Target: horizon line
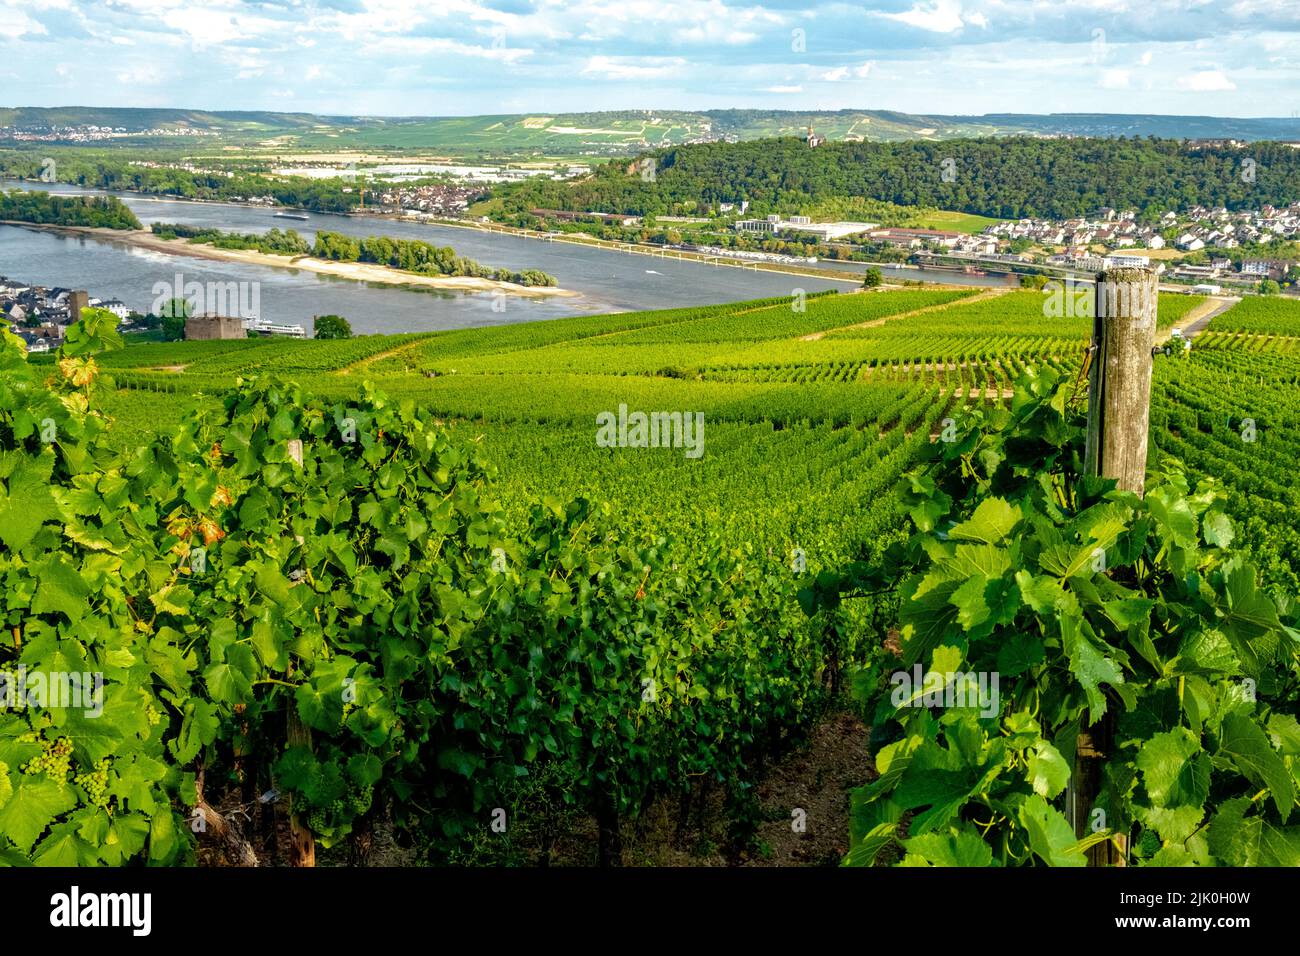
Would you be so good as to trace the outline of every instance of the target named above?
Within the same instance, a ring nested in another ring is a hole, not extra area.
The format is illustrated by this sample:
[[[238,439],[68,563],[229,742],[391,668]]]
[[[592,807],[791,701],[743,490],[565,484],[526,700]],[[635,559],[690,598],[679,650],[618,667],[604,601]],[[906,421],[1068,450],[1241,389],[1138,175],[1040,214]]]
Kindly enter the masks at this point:
[[[1133,112],[1081,111],[1030,112],[1011,110],[980,113],[921,113],[886,107],[846,107],[835,109],[804,107],[740,106],[715,106],[699,109],[687,109],[671,107],[629,107],[588,110],[538,110],[519,112],[478,112],[427,114],[416,113],[394,114],[370,112],[360,113],[330,113],[304,109],[296,110],[257,108],[215,108],[188,106],[113,106],[78,104],[66,104],[57,106],[18,105],[0,108],[18,110],[124,110],[197,112],[214,114],[231,113],[258,113],[356,119],[450,119],[497,116],[572,115],[618,113],[622,112],[707,114],[713,112],[740,111],[831,114],[840,113],[891,113],[924,118],[979,119],[997,116],[1057,117],[1084,116],[1115,117],[1146,117],[1176,119],[1197,119],[1300,122],[1300,117],[1271,115],[1241,116],[1202,113],[1194,114]]]

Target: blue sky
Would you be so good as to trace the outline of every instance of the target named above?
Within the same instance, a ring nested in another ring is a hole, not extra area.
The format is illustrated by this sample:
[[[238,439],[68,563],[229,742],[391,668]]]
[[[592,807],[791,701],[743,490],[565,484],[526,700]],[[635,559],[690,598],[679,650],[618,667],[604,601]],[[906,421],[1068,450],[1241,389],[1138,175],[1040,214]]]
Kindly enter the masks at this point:
[[[1139,112],[1249,116],[1300,116],[1300,3],[1295,0],[883,0],[874,3],[708,0],[37,0],[0,0],[0,106],[164,106],[389,115],[532,113],[628,108],[687,109],[738,107],[809,109],[870,108],[932,113],[1041,112]]]

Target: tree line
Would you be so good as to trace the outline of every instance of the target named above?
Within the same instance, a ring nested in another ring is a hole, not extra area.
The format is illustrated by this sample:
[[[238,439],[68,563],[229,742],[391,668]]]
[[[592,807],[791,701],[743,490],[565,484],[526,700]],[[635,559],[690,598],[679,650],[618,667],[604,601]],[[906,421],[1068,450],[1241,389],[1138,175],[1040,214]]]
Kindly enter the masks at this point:
[[[123,190],[195,200],[243,200],[256,197],[271,197],[280,205],[332,212],[345,212],[360,204],[360,194],[353,185],[341,179],[314,180],[303,177],[269,176],[240,171],[196,171],[169,165],[144,165],[124,157],[98,152],[79,150],[54,152],[57,181],[95,189]],[[36,178],[42,171],[43,155],[24,151],[0,151],[0,174],[20,178]]]
[[[182,238],[195,243],[206,244],[225,249],[247,249],[269,254],[298,256],[311,254],[312,246],[297,231],[291,229],[283,231],[273,227],[265,233],[242,233],[228,232],[213,228],[173,223],[153,223],[150,230],[162,238],[172,239]]]
[[[1132,208],[1151,216],[1196,205],[1242,209],[1288,204],[1300,195],[1300,152],[1283,143],[1257,142],[1241,148],[1217,146],[1198,147],[1184,141],[1150,138],[1067,138],[1017,137],[930,141],[826,143],[813,150],[797,138],[689,145],[653,151],[634,161],[614,160],[579,181],[530,180],[498,189],[503,218],[525,222],[536,207],[649,216],[715,208],[721,203],[750,202],[749,215],[791,212],[842,197],[858,197],[905,206],[933,207],[1001,218],[1064,218],[1094,214],[1102,207]]]
[[[0,191],[0,219],[30,223],[107,228],[123,230],[139,229],[143,226],[128,207],[115,197],[65,196],[19,190]]]
[[[341,261],[374,263],[405,271],[429,275],[478,277],[527,286],[554,286],[558,283],[553,276],[538,270],[514,271],[489,267],[457,254],[451,246],[439,247],[422,241],[379,236],[360,238],[334,232],[318,232],[311,254],[318,258]]]

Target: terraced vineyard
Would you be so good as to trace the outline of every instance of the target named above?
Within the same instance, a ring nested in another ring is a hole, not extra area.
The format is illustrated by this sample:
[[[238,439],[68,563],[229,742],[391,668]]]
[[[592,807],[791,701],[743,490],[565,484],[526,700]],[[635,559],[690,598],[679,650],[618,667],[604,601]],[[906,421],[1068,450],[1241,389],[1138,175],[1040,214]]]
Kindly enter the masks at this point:
[[[516,488],[521,502],[541,487],[556,494],[653,497],[657,508],[681,511],[689,524],[692,507],[681,507],[684,489],[729,501],[728,473],[756,474],[754,459],[767,464],[742,497],[760,496],[773,508],[789,509],[788,480],[808,474],[808,449],[796,450],[795,435],[842,456],[884,457],[894,463],[884,472],[873,462],[870,499],[878,499],[914,448],[958,402],[1003,402],[1016,378],[1029,368],[1077,370],[1090,327],[1085,316],[1050,317],[1042,292],[908,291],[829,295],[444,332],[323,342],[262,340],[137,345],[104,358],[122,390],[109,406],[120,412],[119,434],[137,436],[178,415],[183,404],[167,403],[163,417],[148,392],[217,395],[237,377],[267,371],[297,379],[322,396],[345,398],[366,378],[394,397],[414,400],[465,430],[483,429],[483,445],[497,455],[507,487]],[[1155,443],[1212,472],[1267,448],[1220,447],[1229,414],[1267,421],[1295,377],[1300,306],[1279,299],[1249,298],[1215,319],[1189,360],[1160,359],[1157,374]],[[617,455],[593,443],[595,415],[619,408],[703,412],[710,431],[703,465],[656,449]],[[823,516],[838,513],[864,486],[838,477],[813,483],[838,501],[813,508]],[[770,546],[786,548],[795,535],[791,521],[759,518],[750,530]],[[1158,323],[1166,329],[1204,301],[1199,297],[1164,295]],[[1209,431],[1186,427],[1185,417],[1213,399],[1223,419]],[[1268,500],[1285,509],[1290,482],[1240,475],[1244,487],[1271,480]],[[1246,524],[1261,547],[1273,522],[1261,514]],[[1293,563],[1281,545],[1270,570],[1288,580]],[[816,475],[836,474],[818,458]],[[888,525],[890,510],[882,504],[876,511]],[[851,549],[862,542],[841,541],[837,549]],[[756,457],[739,449],[764,448]]]
[[[857,668],[869,679],[890,662],[883,637],[916,596],[883,586],[810,617],[810,582],[890,560],[942,493],[912,470],[958,422],[1007,420],[1022,375],[1078,383],[1090,320],[1053,316],[1037,292],[865,292],[422,334],[320,342],[265,340],[138,345],[94,356],[110,377],[94,398],[110,419],[107,443],[131,456],[87,477],[108,454],[60,447],[64,499],[103,526],[14,523],[16,548],[58,545],[102,579],[112,565],[152,592],[158,634],[122,657],[161,674],[136,711],[160,716],[162,731],[131,723],[141,766],[234,767],[293,789],[323,846],[346,838],[375,805],[387,807],[435,861],[498,859],[470,839],[487,808],[533,799],[593,816],[605,858],[618,825],[661,798],[703,799],[702,778],[722,786],[736,828],[757,825],[751,789],[756,764],[809,729]],[[1191,479],[1219,478],[1235,535],[1261,566],[1264,586],[1298,590],[1300,362],[1274,304],[1247,304],[1241,329],[1227,312],[1189,353],[1155,360],[1152,447],[1183,459]],[[13,453],[52,456],[30,424],[79,406],[85,359],[12,363],[10,379],[35,368],[69,394],[40,396],[29,381],[11,392],[36,405],[1,421]],[[44,822],[4,851],[48,860],[121,858],[120,851],[42,836]],[[1178,537],[1151,557],[1154,566],[1182,561],[1199,528],[1189,505],[1156,516]],[[186,829],[162,771],[147,784],[158,818],[130,824],[172,834]],[[968,629],[979,627],[983,595],[963,587],[935,613]],[[122,592],[104,610],[40,603],[39,613],[115,614],[113,626],[143,643]],[[1164,817],[1142,822],[1147,854],[1188,854]],[[97,813],[98,784],[82,804],[50,805],[58,834]],[[293,713],[311,720],[314,752],[284,751],[282,728]],[[1016,510],[1003,503],[962,525],[969,540],[983,541]],[[203,579],[179,567],[201,539],[222,573]],[[126,565],[99,552],[109,534],[143,550],[150,560]],[[1158,322],[1169,328],[1203,300],[1165,295]],[[26,767],[60,757],[51,738],[18,747]],[[345,673],[364,689],[355,709],[330,710]],[[1009,444],[967,460],[962,474],[1023,452]],[[116,503],[126,492],[147,503],[132,522],[116,523]],[[1015,859],[1057,862],[1067,851],[1028,845]],[[306,434],[306,464],[291,466],[285,440]],[[1230,535],[1216,509],[1202,523],[1217,545]],[[1259,612],[1253,585],[1234,579],[1232,597]],[[148,858],[171,863],[188,852],[180,837]],[[925,550],[936,561],[947,553],[946,532]],[[203,657],[184,657],[165,641],[183,639]],[[8,573],[24,576],[37,557],[18,557]],[[277,569],[305,566],[302,589]],[[261,719],[270,735],[248,744]],[[1032,592],[1025,607],[1053,606]]]
[[[1077,371],[1091,323],[1083,316],[1051,317],[1042,292],[906,291],[828,295],[412,335],[314,343],[264,340],[141,345],[104,357],[121,390],[110,402],[121,434],[137,436],[178,416],[185,403],[167,403],[162,417],[149,392],[215,396],[237,377],[267,371],[297,379],[319,394],[345,399],[364,378],[396,398],[416,400],[460,430],[475,434],[499,465],[509,504],[519,508],[540,490],[557,495],[586,494],[610,500],[648,526],[669,523],[678,529],[727,516],[741,540],[754,540],[783,553],[799,541],[823,540],[836,557],[870,545],[877,531],[897,519],[888,491],[920,443],[929,441],[937,423],[962,402],[1002,403],[1015,380],[1029,368]],[[1276,337],[1291,319],[1300,330],[1300,307],[1290,302],[1250,298],[1216,319],[1189,359],[1157,361],[1154,443],[1213,473],[1269,446],[1222,447],[1229,413],[1239,421],[1274,392],[1278,399],[1253,411],[1262,431],[1288,455],[1280,434],[1264,428],[1300,369],[1289,339]],[[707,423],[706,455],[698,462],[664,450],[620,451],[595,447],[594,416],[619,408],[702,412]],[[1199,297],[1164,295],[1158,324],[1170,328],[1205,300]],[[1242,474],[1242,487],[1272,489],[1264,499],[1288,508],[1293,483]],[[1245,532],[1263,549],[1273,520],[1242,505]],[[1278,543],[1270,571],[1287,581],[1294,572],[1289,548]],[[1187,428],[1188,414],[1204,425],[1210,400],[1222,407],[1222,422]],[[845,522],[836,517],[863,507],[869,501],[874,520]],[[804,495],[790,495],[797,482],[807,482]]]

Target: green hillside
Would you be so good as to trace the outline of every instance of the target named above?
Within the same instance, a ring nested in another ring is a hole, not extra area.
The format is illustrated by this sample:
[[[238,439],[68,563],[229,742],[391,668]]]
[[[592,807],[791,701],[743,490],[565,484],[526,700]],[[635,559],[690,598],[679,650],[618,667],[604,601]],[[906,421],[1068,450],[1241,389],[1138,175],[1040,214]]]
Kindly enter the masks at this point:
[[[225,141],[252,144],[274,139],[280,147],[433,150],[456,155],[623,155],[654,147],[721,139],[749,140],[806,134],[809,127],[828,139],[873,141],[930,140],[1027,134],[1040,135],[1207,137],[1250,139],[1300,138],[1300,120],[1105,114],[999,114],[982,116],[924,115],[885,110],[800,111],[736,109],[702,111],[644,110],[433,117],[322,116],[305,113],[61,107],[0,109],[0,126],[27,130],[96,125],[138,134],[151,129],[190,129],[214,132]]]

